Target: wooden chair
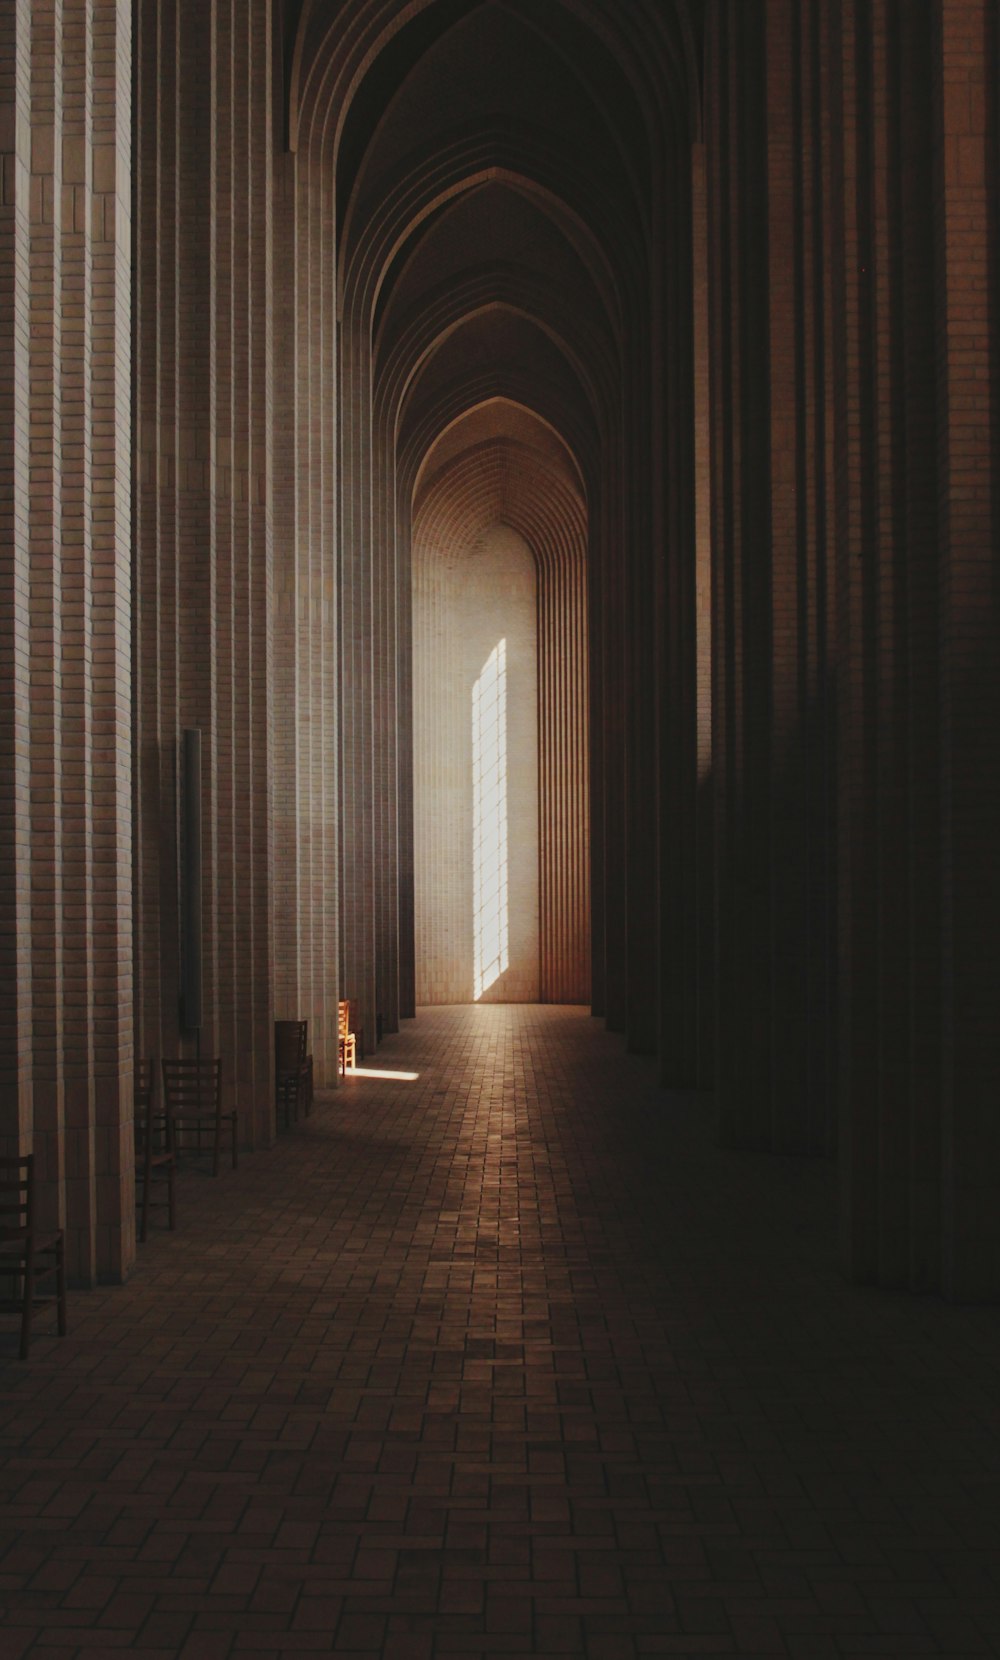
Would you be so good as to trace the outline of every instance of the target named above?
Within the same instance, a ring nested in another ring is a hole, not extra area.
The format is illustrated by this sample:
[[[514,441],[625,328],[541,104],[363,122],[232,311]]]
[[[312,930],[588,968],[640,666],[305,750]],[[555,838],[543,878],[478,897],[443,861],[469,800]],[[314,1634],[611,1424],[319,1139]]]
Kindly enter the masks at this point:
[[[313,1071],[312,1056],[308,1052],[307,1021],[275,1021],[275,1060],[276,1116],[283,1114],[286,1128],[297,1118],[300,1103],[306,1117],[310,1113],[312,1105],[312,1085]]]
[[[64,1236],[61,1229],[38,1229],[36,1222],[33,1155],[0,1158],[0,1266],[22,1285],[20,1296],[13,1296],[0,1306],[21,1314],[20,1359],[26,1359],[29,1353],[32,1316],[35,1307],[56,1301],[58,1335],[65,1336],[67,1328]],[[37,1282],[54,1276],[56,1283],[55,1297],[35,1298]]]
[[[306,1116],[310,1115],[312,1109],[314,1093],[314,1080],[313,1057],[311,1053],[307,1053],[305,1063],[305,1084],[304,1095]]]
[[[357,1060],[357,1042],[355,1033],[350,1029],[350,1019],[351,1013],[349,1000],[343,1000],[338,1003],[338,1053],[341,1075],[345,1077],[347,1067],[356,1068]]]
[[[149,1212],[154,1205],[167,1207],[168,1225],[172,1231],[176,1224],[175,1199],[175,1163],[172,1122],[165,1113],[154,1114],[153,1103],[155,1074],[152,1060],[138,1060],[135,1067],[134,1101],[135,1172],[140,1191],[140,1243],[147,1240]],[[153,1172],[165,1171],[167,1196],[164,1201],[152,1199]]]
[[[171,1126],[171,1145],[175,1152],[183,1149],[182,1142],[193,1131],[195,1138],[195,1152],[203,1151],[202,1136],[205,1132],[211,1136],[213,1177],[218,1175],[224,1129],[230,1138],[233,1170],[238,1167],[238,1114],[236,1110],[226,1113],[222,1110],[221,1060],[164,1059],[162,1063],[164,1094],[164,1113]]]

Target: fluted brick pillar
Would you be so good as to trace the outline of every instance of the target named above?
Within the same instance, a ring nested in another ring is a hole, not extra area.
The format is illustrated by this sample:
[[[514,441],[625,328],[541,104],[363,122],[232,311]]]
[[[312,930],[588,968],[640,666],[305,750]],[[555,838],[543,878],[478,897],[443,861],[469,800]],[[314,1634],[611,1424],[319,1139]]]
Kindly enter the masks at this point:
[[[992,1296],[1000,1279],[995,1207],[989,1198],[1000,1156],[995,1124],[997,925],[991,750],[998,686],[992,570],[997,336],[993,279],[997,22],[988,4],[899,7],[886,0],[832,0],[808,9],[770,0],[764,5],[710,10],[708,39],[715,601],[714,764],[718,813],[719,1091],[725,1135],[744,1144],[823,1151],[838,1146],[843,1261],[852,1278],[972,1297]]]
[[[328,180],[328,134],[305,120],[296,152],[281,154],[276,162],[273,309],[275,343],[272,468],[274,511],[274,641],[276,678],[272,712],[275,777],[273,837],[275,1016],[307,1019],[318,1084],[332,1086],[337,1074],[339,871],[337,583],[333,576],[336,542],[338,401],[335,388],[336,325],[334,240],[335,202]]]
[[[70,1253],[77,1276],[89,1282],[95,1274],[93,1118],[90,1057],[91,1002],[88,985],[90,934],[90,827],[85,790],[92,763],[88,693],[90,523],[87,511],[90,365],[88,260],[89,224],[72,222],[73,185],[63,190],[64,161],[85,198],[89,172],[90,80],[86,31],[76,31],[60,0],[31,9],[31,196],[29,398],[31,432],[30,527],[32,978],[33,1033],[32,1140],[49,1223],[68,1227]],[[77,120],[69,122],[63,87],[64,47],[81,53],[80,97],[71,98]],[[64,296],[78,300],[79,319],[73,339],[67,330],[66,348],[73,353],[65,423],[63,413]],[[63,759],[79,803],[63,823]],[[69,277],[63,282],[64,208],[68,206]],[[78,461],[64,480],[63,442]],[[72,1097],[67,1124],[65,1084],[68,1062]],[[66,910],[72,915],[68,952],[64,950]],[[69,541],[64,547],[64,494]],[[64,711],[64,692],[73,698]]]
[[[991,0],[936,0],[934,44],[937,50],[935,227],[938,244],[938,506],[941,548],[940,634],[942,682],[944,1011],[943,1130],[944,1182],[944,1284],[957,1298],[995,1296],[1000,1290],[1000,1217],[996,1189],[1000,1160],[1000,1040],[995,996],[1000,978],[1000,797],[996,736],[1000,722],[1000,610],[995,566],[998,535],[997,452],[1000,323],[997,281],[998,103],[998,16]]]
[[[771,759],[771,571],[769,399],[769,293],[766,236],[768,197],[766,11],[759,5],[737,8],[719,4],[709,11],[708,142],[713,381],[713,769],[716,818],[717,986],[717,1086],[723,1137],[736,1144],[763,1147],[771,1145],[772,1002],[769,925],[772,873],[769,815]]]
[[[830,88],[826,81],[828,8],[801,9],[783,0],[741,8],[714,7],[710,15],[707,149],[711,303],[713,620],[712,765],[716,809],[718,1000],[716,1075],[724,1137],[739,1145],[823,1154],[832,1148],[834,1079],[834,743],[831,497],[832,483],[832,352],[829,259],[832,205]]]
[[[0,972],[4,994],[0,995],[0,1133],[6,1153],[30,1146],[32,1131],[32,963],[30,822],[31,802],[30,704],[30,439],[29,378],[31,193],[31,0],[19,0],[0,11],[0,378],[0,431],[4,444],[0,466],[0,771],[4,780],[0,798]]]
[[[712,702],[713,697],[712,606],[711,397],[707,156],[703,137],[692,144],[691,191],[691,316],[693,448],[692,463],[692,504],[694,555],[695,704],[694,717],[694,795],[697,903],[694,978],[695,997],[690,1041],[693,1054],[686,1071],[703,1090],[714,1086],[716,1043],[715,958],[715,821],[712,783],[713,763]]]
[[[4,1131],[7,1144],[36,1152],[42,1216],[66,1230],[70,1273],[77,1282],[122,1278],[133,1260],[131,810],[131,398],[131,8],[121,0],[52,0],[29,8],[6,8],[10,70],[4,193],[8,311],[5,439],[9,453],[10,596],[21,595],[6,616],[11,676],[3,685],[30,715],[9,717],[13,857],[6,924],[24,932],[11,951],[9,1072]]]
[[[595,872],[595,898],[592,915],[592,976],[594,1012],[603,1016],[610,1031],[626,1032],[628,1020],[628,970],[626,804],[625,586],[622,579],[624,529],[621,504],[613,485],[601,496],[596,523],[591,523],[591,554],[588,566],[589,657],[591,678],[590,709],[592,751],[590,768],[593,808],[591,841]]]
[[[837,372],[835,528],[837,544],[839,997],[838,1002],[838,1073],[842,1238],[846,1266],[854,1277],[927,1290],[942,1286],[942,1202],[948,1178],[941,1159],[941,908],[947,872],[941,861],[940,659],[936,623],[941,581],[940,529],[934,486],[938,448],[933,340],[937,303],[928,111],[940,69],[928,10],[876,4],[844,4],[832,12],[835,168],[842,181],[840,246],[835,246],[831,278]]]
[[[656,1054],[658,1039],[658,993],[661,970],[659,918],[665,897],[660,852],[662,827],[659,783],[661,764],[658,748],[662,716],[662,681],[658,687],[659,630],[663,622],[664,564],[676,549],[665,549],[654,527],[660,519],[652,504],[655,462],[650,452],[653,392],[645,372],[651,354],[644,320],[636,317],[627,326],[627,337],[635,346],[636,361],[629,363],[621,467],[624,483],[623,539],[616,561],[614,580],[622,589],[623,648],[620,662],[612,669],[623,704],[622,737],[622,801],[624,820],[620,854],[623,863],[624,899],[623,979],[625,1028],[629,1048],[634,1052]]]
[[[367,1053],[375,1049],[377,1004],[376,973],[376,864],[375,817],[378,794],[376,775],[376,701],[380,695],[386,667],[376,615],[376,584],[381,581],[385,543],[373,523],[371,492],[374,442],[370,354],[361,320],[352,316],[345,321],[341,381],[345,399],[341,429],[341,489],[338,554],[339,599],[340,841],[340,979],[344,994],[356,1005],[358,1025]]]
[[[711,563],[708,461],[708,367],[705,164],[704,145],[682,129],[665,144],[663,187],[654,203],[654,288],[663,314],[652,321],[654,351],[663,355],[662,365],[654,368],[654,441],[658,458],[652,470],[652,540],[658,552],[653,589],[658,609],[656,671],[659,874],[658,895],[658,1044],[661,1079],[671,1087],[707,1087],[712,1077],[715,1017],[713,991],[714,930],[711,771]],[[676,259],[674,250],[684,247],[685,259]]]
[[[252,1147],[273,1135],[273,643],[272,366],[271,283],[274,120],[271,5],[263,0],[249,7],[219,0],[210,9],[186,0],[147,0],[139,7],[138,78],[140,129],[137,300],[140,318],[136,660],[139,678],[136,742],[140,768],[137,850],[142,978],[139,1000],[143,1050],[157,1057],[193,1046],[178,1013],[179,799],[177,776],[183,728],[197,726],[203,733],[203,930],[204,986],[202,1052],[222,1056],[225,1097],[239,1110],[242,1133]]]

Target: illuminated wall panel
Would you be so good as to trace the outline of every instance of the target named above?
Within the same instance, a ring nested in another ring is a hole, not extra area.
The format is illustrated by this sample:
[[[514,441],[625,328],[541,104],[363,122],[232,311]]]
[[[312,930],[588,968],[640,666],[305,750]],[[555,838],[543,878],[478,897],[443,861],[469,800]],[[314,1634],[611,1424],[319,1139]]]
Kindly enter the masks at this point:
[[[414,731],[416,978],[418,1003],[537,1001],[540,995],[537,604],[535,561],[517,532],[497,524],[469,547],[426,548],[414,567]]]

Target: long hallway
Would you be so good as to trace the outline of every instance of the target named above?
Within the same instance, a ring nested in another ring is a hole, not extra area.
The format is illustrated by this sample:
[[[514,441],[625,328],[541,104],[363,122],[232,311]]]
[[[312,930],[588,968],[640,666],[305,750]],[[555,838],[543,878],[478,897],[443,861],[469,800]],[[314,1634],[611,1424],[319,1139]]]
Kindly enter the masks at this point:
[[[3,1485],[0,1656],[115,1653],[203,1660],[324,1652],[414,1660],[508,1654],[812,1656],[1000,1654],[1000,1313],[846,1286],[837,1270],[832,1170],[826,1163],[721,1152],[706,1101],[659,1092],[651,1070],[580,1010],[493,1007],[428,1010],[380,1048],[376,1061],[274,1147],[217,1180],[185,1172],[178,1233],[155,1232],[126,1287],[73,1295],[66,1340],[38,1337],[29,1364],[17,1363],[12,1325],[2,1327]]]

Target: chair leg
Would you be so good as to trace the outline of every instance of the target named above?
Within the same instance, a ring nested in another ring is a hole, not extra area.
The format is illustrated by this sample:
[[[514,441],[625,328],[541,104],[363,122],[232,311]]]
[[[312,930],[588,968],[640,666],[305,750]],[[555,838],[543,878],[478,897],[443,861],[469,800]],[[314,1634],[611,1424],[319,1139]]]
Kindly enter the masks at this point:
[[[222,1123],[221,1115],[216,1118],[213,1149],[213,1166],[212,1170],[213,1176],[218,1176],[219,1172],[221,1143]]]
[[[175,1194],[175,1169],[173,1161],[166,1166],[167,1174],[168,1198],[168,1225],[170,1230],[174,1232],[176,1225]]]
[[[30,1345],[31,1327],[34,1293],[34,1258],[30,1251],[24,1260],[23,1279],[23,1298],[20,1349],[20,1357],[23,1361],[28,1358]]]
[[[60,1336],[65,1336],[67,1331],[65,1255],[64,1238],[61,1232],[56,1241],[57,1314],[57,1328]]]
[[[147,1239],[152,1171],[151,1166],[151,1147],[147,1146],[144,1160],[140,1236],[140,1243],[145,1243]]]

